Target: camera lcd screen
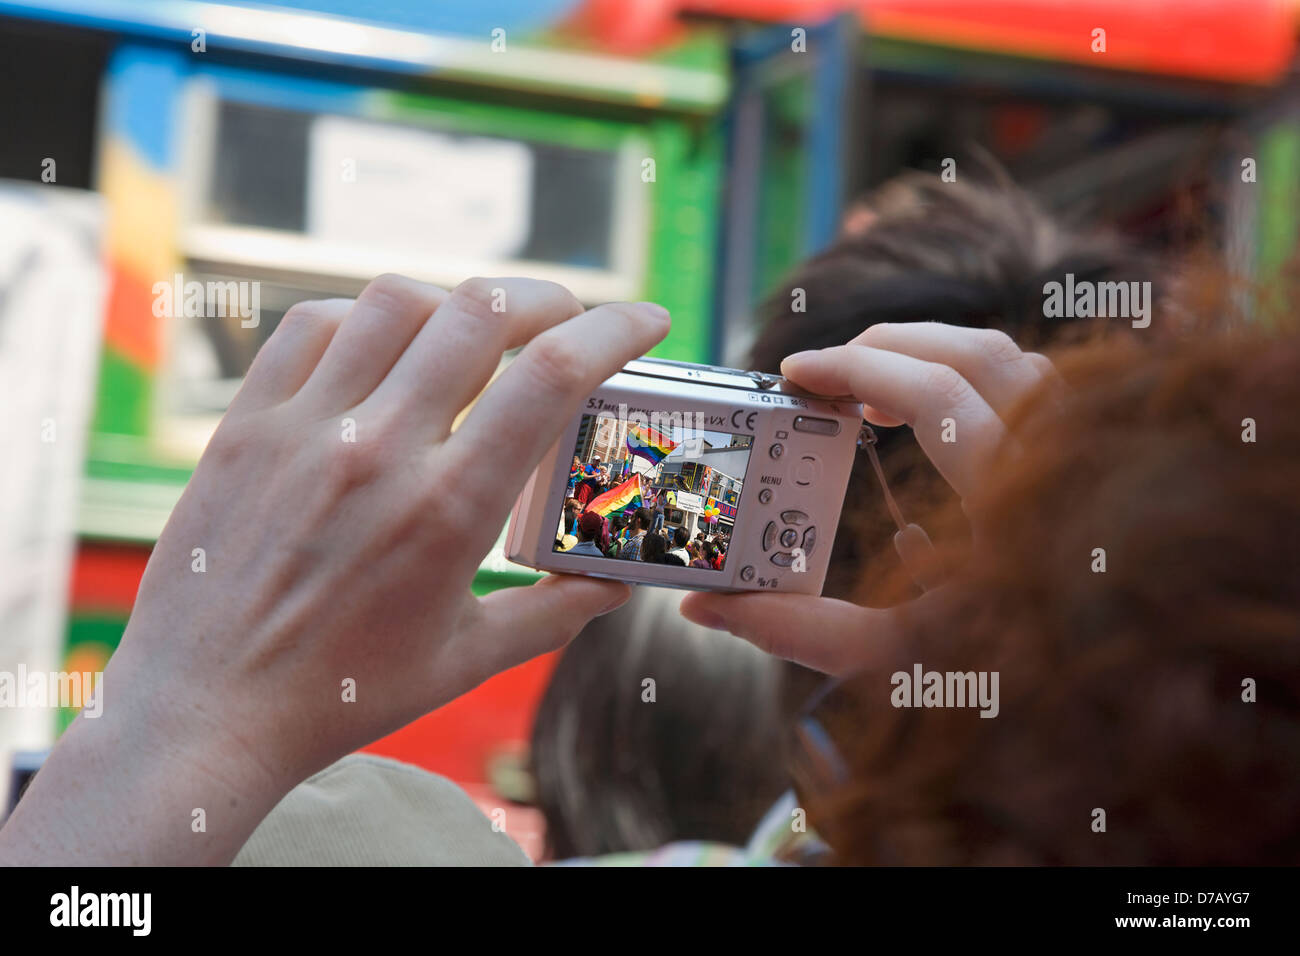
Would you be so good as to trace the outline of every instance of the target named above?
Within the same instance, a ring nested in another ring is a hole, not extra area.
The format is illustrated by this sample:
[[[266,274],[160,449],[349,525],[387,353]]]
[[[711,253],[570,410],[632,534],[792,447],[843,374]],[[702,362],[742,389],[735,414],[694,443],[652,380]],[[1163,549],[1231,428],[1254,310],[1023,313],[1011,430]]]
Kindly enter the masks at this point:
[[[705,429],[692,413],[652,412],[646,415],[583,414],[569,465],[569,476],[559,506],[553,551],[614,560],[632,560],[702,570],[724,569],[754,436]]]

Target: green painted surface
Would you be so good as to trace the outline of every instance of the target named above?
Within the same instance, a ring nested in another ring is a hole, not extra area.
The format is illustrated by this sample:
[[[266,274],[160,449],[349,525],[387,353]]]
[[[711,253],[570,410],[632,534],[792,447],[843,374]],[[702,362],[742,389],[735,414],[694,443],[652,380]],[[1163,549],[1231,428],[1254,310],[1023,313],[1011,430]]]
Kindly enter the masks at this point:
[[[804,142],[812,107],[810,81],[806,75],[801,74],[792,77],[770,89],[764,97],[768,120],[763,148],[763,162],[760,192],[753,295],[755,302],[760,302],[773,292],[780,281],[803,257],[807,160]]]
[[[86,661],[87,655],[97,661],[106,661],[108,656],[117,647],[124,632],[128,616],[120,613],[86,610],[74,611],[69,617],[66,631],[65,652],[65,664],[70,660]],[[56,733],[61,734],[71,723],[78,712],[76,708],[64,707],[55,712]]]
[[[652,154],[656,162],[656,181],[643,185],[653,193],[651,233],[645,298],[663,304],[673,315],[671,335],[651,354],[676,360],[702,362],[712,359],[713,300],[720,191],[724,150],[718,121],[694,125],[659,117],[651,125]]]
[[[1271,128],[1261,139],[1257,170],[1257,181],[1259,192],[1256,278],[1265,284],[1273,280],[1281,269],[1299,253],[1300,231],[1300,115]]]
[[[93,430],[99,432],[146,436],[149,432],[152,391],[151,379],[144,370],[110,348],[102,349]]]

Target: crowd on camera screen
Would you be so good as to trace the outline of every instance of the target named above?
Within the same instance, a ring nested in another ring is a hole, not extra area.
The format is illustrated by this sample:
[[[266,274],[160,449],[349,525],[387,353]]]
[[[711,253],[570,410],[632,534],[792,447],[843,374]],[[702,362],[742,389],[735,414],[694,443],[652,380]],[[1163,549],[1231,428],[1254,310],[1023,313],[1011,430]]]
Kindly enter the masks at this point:
[[[628,479],[620,472],[616,473],[597,456],[585,464],[574,456],[563,510],[557,532],[555,550],[571,554],[603,557],[709,570],[722,570],[730,540],[727,533],[698,529],[694,535],[684,526],[669,524],[666,519],[669,506],[665,489],[655,489],[643,484],[645,498],[640,506],[627,508],[605,515],[586,507],[597,498]]]

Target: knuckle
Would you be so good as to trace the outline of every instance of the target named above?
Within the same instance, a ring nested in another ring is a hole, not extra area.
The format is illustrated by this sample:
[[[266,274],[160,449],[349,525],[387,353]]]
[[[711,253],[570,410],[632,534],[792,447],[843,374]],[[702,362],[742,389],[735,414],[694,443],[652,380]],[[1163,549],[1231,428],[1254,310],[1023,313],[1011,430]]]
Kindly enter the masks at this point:
[[[493,306],[497,295],[497,290],[502,289],[502,284],[498,281],[482,277],[472,277],[463,281],[454,288],[448,300],[450,305],[480,321],[491,320],[494,316]]]
[[[938,363],[929,363],[924,377],[923,386],[927,394],[943,400],[947,403],[954,404],[964,398],[969,387],[964,378],[954,369],[949,366]]]
[[[321,312],[319,301],[314,300],[296,302],[287,310],[281,320],[279,328],[289,328],[312,324],[320,318]]]
[[[326,300],[309,300],[296,303],[285,312],[277,327],[276,332],[281,335],[288,334],[292,335],[331,320],[331,314]]]
[[[547,392],[556,393],[565,393],[580,379],[583,362],[581,350],[567,338],[548,332],[537,337],[525,349],[519,358],[537,386]]]
[[[213,434],[204,450],[202,460],[206,468],[222,470],[238,467],[240,462],[258,445],[257,435],[246,423],[228,415]]]
[[[858,338],[859,344],[871,347],[876,347],[884,340],[888,337],[891,326],[888,322],[878,322],[866,328]]]
[[[355,411],[347,414],[335,425],[333,434],[326,433],[325,440],[331,442],[333,446],[325,457],[325,478],[337,491],[343,492],[373,483],[385,472],[389,449],[393,446],[396,427],[392,421],[382,416],[363,415]]]
[[[400,308],[418,299],[416,280],[394,273],[385,273],[371,280],[359,296],[357,300],[372,303],[381,308]]]
[[[979,353],[987,360],[996,364],[1008,363],[1018,360],[1022,353],[1015,341],[1006,332],[995,329],[975,329],[974,340]]]
[[[578,298],[566,287],[559,283],[548,280],[537,280],[540,288],[544,289],[550,298],[563,305],[563,310],[570,317],[578,315],[585,311],[585,308]]]

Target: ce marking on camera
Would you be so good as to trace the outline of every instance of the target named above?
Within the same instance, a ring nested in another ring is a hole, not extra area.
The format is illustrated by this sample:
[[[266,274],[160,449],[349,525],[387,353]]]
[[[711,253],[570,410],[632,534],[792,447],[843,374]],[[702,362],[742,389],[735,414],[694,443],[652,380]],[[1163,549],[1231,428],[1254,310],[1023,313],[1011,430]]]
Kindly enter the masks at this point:
[[[734,429],[739,430],[742,428],[740,421],[743,413],[743,429],[752,432],[755,430],[755,420],[758,414],[757,410],[744,413],[742,409],[736,409],[731,416],[731,424]]]

